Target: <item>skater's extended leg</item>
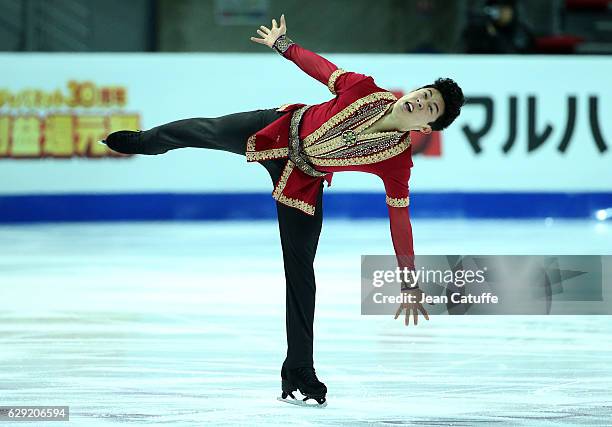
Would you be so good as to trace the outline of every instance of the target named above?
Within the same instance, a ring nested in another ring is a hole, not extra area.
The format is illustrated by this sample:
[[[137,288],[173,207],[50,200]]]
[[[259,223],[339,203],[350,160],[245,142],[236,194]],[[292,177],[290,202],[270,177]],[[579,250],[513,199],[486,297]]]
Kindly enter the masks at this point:
[[[195,118],[179,120],[158,126],[149,130],[137,132],[129,131],[120,131],[110,134],[104,141],[109,147],[115,151],[126,154],[161,154],[173,149],[189,147],[215,149],[245,155],[246,149],[246,142],[249,137],[275,120],[283,114],[273,109],[236,113],[214,118]]]
[[[315,400],[319,406],[324,406],[327,387],[317,377],[313,364],[313,330],[316,287],[314,269],[313,265],[322,226],[322,203],[323,183],[321,183],[316,204],[315,215],[311,216],[299,210],[277,202],[278,219],[286,278],[286,311],[287,355],[281,370],[282,386],[282,396],[278,399],[292,403],[305,403],[295,399],[293,392],[298,389],[307,398]],[[262,163],[270,173],[273,182],[277,182],[282,166],[282,162],[268,163]]]
[[[321,182],[314,216],[309,215],[297,209],[277,202],[278,223],[281,237],[286,283],[286,322],[288,351],[284,365],[289,369],[300,367],[313,367],[313,328],[315,305],[315,294],[316,290],[314,268],[313,264],[322,226],[322,200],[323,186]]]

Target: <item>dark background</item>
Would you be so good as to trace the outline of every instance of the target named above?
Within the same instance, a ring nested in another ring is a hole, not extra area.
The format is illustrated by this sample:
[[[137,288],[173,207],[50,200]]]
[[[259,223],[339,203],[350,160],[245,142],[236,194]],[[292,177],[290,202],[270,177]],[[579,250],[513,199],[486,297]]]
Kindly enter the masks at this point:
[[[271,18],[285,13],[290,37],[312,50],[323,52],[436,53],[460,53],[466,50],[461,37],[470,13],[481,13],[486,0],[311,0],[307,1],[275,0],[0,0],[0,51],[93,52],[129,52],[150,51],[173,52],[261,52],[263,47],[248,41],[260,24],[269,26]],[[612,53],[612,9],[608,0],[544,0],[526,1],[516,0],[516,6],[522,20],[538,39],[534,53]]]

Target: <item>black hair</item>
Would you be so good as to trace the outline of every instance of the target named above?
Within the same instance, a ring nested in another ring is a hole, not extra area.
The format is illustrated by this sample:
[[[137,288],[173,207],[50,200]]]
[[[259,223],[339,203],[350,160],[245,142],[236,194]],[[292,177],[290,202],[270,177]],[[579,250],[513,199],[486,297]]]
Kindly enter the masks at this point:
[[[461,107],[465,104],[465,100],[462,89],[460,87],[455,81],[449,78],[438,78],[434,83],[422,87],[419,89],[430,88],[436,88],[441,94],[445,104],[444,113],[433,122],[428,123],[434,131],[439,131],[444,129],[450,125],[458,116],[460,113]]]

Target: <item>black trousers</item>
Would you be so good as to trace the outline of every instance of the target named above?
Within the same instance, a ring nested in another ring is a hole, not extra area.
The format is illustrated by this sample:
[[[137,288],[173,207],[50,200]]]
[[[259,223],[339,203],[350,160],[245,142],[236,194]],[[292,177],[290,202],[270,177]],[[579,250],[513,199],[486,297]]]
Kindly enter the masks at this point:
[[[313,367],[313,328],[316,285],[313,265],[322,226],[322,193],[323,185],[321,182],[314,217],[289,206],[276,202],[279,231],[283,255],[286,284],[286,315],[287,353],[284,365],[288,368],[307,366]],[[195,118],[176,121],[153,128],[142,133],[144,154],[161,154],[177,148],[192,147],[222,150],[245,156],[247,138],[269,124],[285,113],[278,112],[272,109],[232,114],[215,118]],[[258,162],[267,169],[274,185],[279,179],[287,159],[275,159]]]

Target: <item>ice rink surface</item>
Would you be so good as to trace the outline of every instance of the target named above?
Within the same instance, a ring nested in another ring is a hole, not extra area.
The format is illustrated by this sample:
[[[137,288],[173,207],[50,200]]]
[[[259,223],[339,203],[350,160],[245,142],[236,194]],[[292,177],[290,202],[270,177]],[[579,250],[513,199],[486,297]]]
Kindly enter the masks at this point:
[[[0,226],[0,405],[70,405],[72,426],[164,424],[174,426],[235,425],[423,426],[612,425],[612,316],[434,316],[409,327],[389,316],[360,316],[360,255],[365,254],[393,254],[387,220],[353,221],[325,220],[317,257],[317,300],[315,334],[315,366],[320,379],[328,385],[328,405],[325,409],[301,408],[275,401],[280,392],[280,367],[285,354],[284,277],[276,222],[125,223]],[[413,219],[416,252],[425,254],[612,254],[612,224],[587,221],[441,221]],[[30,423],[57,426],[63,423]]]

